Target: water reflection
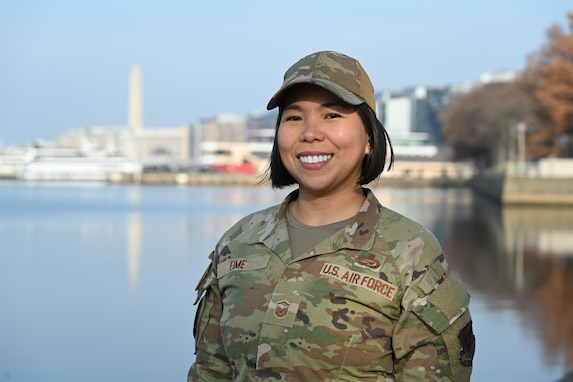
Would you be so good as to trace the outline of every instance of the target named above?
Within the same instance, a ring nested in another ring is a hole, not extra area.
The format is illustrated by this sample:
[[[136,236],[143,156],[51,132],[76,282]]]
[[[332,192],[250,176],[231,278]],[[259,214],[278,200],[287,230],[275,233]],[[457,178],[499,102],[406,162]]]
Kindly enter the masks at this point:
[[[515,265],[515,282],[518,310],[523,313],[521,324],[527,332],[535,332],[544,344],[545,360],[548,365],[565,364],[573,368],[573,208],[518,207],[503,207],[502,212],[506,255]]]
[[[129,285],[132,290],[137,290],[140,269],[141,247],[141,220],[139,214],[133,214],[129,216],[127,230],[127,242],[128,246],[127,250],[128,276]]]
[[[550,256],[565,257],[569,257],[573,256],[573,208],[565,207],[516,206],[507,206],[502,208],[502,215],[504,231],[506,232],[506,247],[509,252],[515,252],[521,250],[535,251]]]
[[[573,209],[563,208],[501,206],[475,195],[472,205],[472,220],[460,219],[452,224],[453,231],[446,243],[447,248],[464,248],[466,253],[462,262],[454,257],[456,265],[473,290],[483,294],[490,309],[514,309],[518,320],[515,324],[521,326],[523,334],[536,336],[543,344],[544,363],[549,366],[562,365],[568,368],[573,368],[573,276]]]

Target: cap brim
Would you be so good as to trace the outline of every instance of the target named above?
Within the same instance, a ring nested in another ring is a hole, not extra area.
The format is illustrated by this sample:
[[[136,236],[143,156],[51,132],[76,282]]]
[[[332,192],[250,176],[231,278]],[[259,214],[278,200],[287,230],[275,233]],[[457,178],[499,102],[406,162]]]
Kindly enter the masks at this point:
[[[271,110],[280,105],[286,92],[288,92],[292,86],[299,84],[312,84],[324,88],[332,93],[343,101],[351,105],[358,105],[367,102],[360,97],[337,84],[328,80],[322,79],[311,78],[307,79],[295,80],[283,85],[273,96],[270,100],[267,106],[267,110]]]

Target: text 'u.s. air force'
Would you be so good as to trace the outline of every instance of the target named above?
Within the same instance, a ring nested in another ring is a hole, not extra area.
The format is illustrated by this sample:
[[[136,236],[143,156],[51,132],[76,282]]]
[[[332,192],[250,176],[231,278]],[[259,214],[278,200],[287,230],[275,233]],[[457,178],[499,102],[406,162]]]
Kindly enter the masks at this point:
[[[353,271],[342,266],[330,263],[325,263],[320,271],[320,275],[325,275],[351,285],[355,285],[369,290],[378,294],[391,301],[393,300],[396,290],[395,286],[379,278],[363,273]]]

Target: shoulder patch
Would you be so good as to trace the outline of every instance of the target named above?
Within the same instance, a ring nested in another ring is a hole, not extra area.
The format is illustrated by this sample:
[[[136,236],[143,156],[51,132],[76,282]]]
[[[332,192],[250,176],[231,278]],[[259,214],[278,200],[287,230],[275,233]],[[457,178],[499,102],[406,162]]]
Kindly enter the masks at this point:
[[[460,363],[465,366],[472,366],[475,350],[475,337],[473,331],[472,324],[471,320],[458,332],[458,338],[460,342],[461,346],[459,355]]]

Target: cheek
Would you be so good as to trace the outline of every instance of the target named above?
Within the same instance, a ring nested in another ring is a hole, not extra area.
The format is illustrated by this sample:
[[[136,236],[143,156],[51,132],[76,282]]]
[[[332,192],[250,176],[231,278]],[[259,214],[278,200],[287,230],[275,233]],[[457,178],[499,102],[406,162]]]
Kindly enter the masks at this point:
[[[370,145],[370,140],[368,136],[365,131],[363,133],[361,125],[354,130],[345,129],[333,132],[330,136],[332,140],[337,142],[340,147],[350,148],[354,148],[358,150],[362,150],[362,146],[364,148],[363,153],[365,155],[370,154],[371,150]]]
[[[277,132],[277,141],[279,149],[282,151],[290,148],[296,139],[295,135],[290,132],[287,131],[279,128]]]
[[[283,165],[288,166],[288,159],[290,156],[291,139],[289,135],[280,129],[276,133],[278,152]]]

